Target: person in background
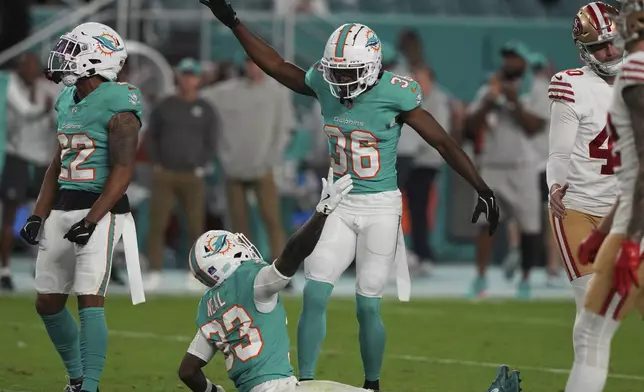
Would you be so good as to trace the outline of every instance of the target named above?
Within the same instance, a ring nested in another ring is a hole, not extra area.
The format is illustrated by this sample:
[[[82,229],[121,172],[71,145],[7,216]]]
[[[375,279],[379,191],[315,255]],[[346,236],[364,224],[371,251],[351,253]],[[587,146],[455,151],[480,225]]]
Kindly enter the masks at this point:
[[[273,176],[273,169],[281,160],[291,132],[295,125],[295,117],[290,95],[288,91],[266,75],[253,61],[243,56],[244,75],[222,82],[203,90],[202,96],[216,108],[222,119],[222,126],[217,138],[218,158],[226,180],[227,195],[230,224],[234,232],[242,233],[252,238],[247,197],[248,191],[254,191],[262,219],[268,233],[270,244],[270,254],[274,257],[282,251],[285,243],[285,236],[280,215],[280,200]]]
[[[5,160],[0,181],[0,199],[2,203],[2,224],[0,230],[0,290],[10,291],[14,289],[10,268],[10,259],[13,248],[13,228],[17,210],[22,204],[37,197],[44,176],[56,147],[56,139],[51,137],[54,128],[52,83],[42,77],[42,67],[37,57],[33,54],[27,53],[18,58],[16,70],[10,74],[7,91]]]
[[[530,288],[529,275],[532,267],[541,256],[541,229],[542,221],[537,164],[538,160],[531,139],[543,131],[549,115],[548,106],[533,106],[527,97],[519,97],[519,90],[522,79],[527,67],[530,53],[523,43],[512,41],[503,45],[501,52],[503,59],[503,65],[477,93],[476,97],[467,110],[466,129],[472,136],[485,130],[481,174],[499,196],[502,211],[510,211],[520,228],[520,244],[523,275],[517,289],[517,296],[524,299],[530,297]],[[487,228],[481,228],[477,240],[477,257],[478,275],[474,281],[468,296],[483,296],[487,290],[486,269],[493,245],[493,240],[487,234]]]
[[[541,188],[542,214],[544,221],[544,230],[542,230],[542,254],[546,261],[547,285],[551,287],[556,287],[561,285],[560,277],[561,265],[558,248],[554,236],[547,232],[550,228],[549,222],[550,216],[548,208],[549,196],[549,189],[546,178],[546,168],[549,155],[549,133],[550,119],[548,118],[545,126],[545,130],[533,137],[533,141],[535,149],[539,155],[539,183]],[[539,112],[550,111],[550,101],[548,97],[548,92],[551,78],[555,73],[551,65],[546,56],[540,53],[533,53],[530,61],[533,71],[534,77],[529,97],[530,101],[529,106],[537,108]]]
[[[188,229],[188,240],[192,244],[204,230],[205,210],[205,191],[204,176],[215,157],[216,146],[215,141],[219,123],[218,117],[212,106],[199,96],[201,68],[198,62],[193,59],[187,58],[180,61],[177,67],[178,94],[162,99],[153,110],[150,116],[146,134],[149,161],[153,166],[153,177],[151,194],[148,254],[150,269],[145,283],[146,289],[153,290],[158,287],[162,279],[161,272],[163,263],[165,243],[165,231],[176,200],[186,213]],[[189,278],[189,288],[198,288],[191,284],[193,279]]]
[[[415,147],[409,156],[412,158],[408,172],[400,189],[405,191],[408,200],[411,224],[412,248],[414,255],[409,257],[409,263],[415,275],[430,275],[433,269],[432,252],[429,243],[429,226],[427,208],[428,210],[430,190],[435,183],[440,167],[444,164],[444,160],[436,149],[423,142],[419,135],[408,127],[404,126],[402,132],[401,140],[406,139],[406,143]],[[426,68],[417,68],[412,76],[420,85],[425,98],[423,108],[432,114],[439,124],[450,133],[453,129],[452,118],[452,101],[449,95],[439,86],[435,83],[433,70]]]

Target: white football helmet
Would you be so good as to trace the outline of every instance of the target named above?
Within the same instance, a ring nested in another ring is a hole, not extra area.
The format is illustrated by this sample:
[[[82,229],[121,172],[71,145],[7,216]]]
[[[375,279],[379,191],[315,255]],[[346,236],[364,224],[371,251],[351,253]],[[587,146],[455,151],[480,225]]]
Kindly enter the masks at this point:
[[[233,233],[222,230],[211,230],[200,236],[190,250],[189,261],[190,269],[194,277],[206,286],[215,288],[222,284],[245,260],[261,260],[262,258],[256,247],[241,233]]]
[[[115,81],[127,57],[127,51],[124,40],[111,28],[100,23],[90,22],[81,24],[69,32],[61,36],[58,42],[50,53],[46,71],[55,82],[63,81],[66,86],[73,86],[80,78],[98,75],[110,81]]]
[[[353,99],[377,83],[382,66],[381,42],[373,30],[363,24],[349,23],[341,26],[332,33],[327,42],[321,64],[325,81],[329,83],[331,92],[335,97],[343,99]]]

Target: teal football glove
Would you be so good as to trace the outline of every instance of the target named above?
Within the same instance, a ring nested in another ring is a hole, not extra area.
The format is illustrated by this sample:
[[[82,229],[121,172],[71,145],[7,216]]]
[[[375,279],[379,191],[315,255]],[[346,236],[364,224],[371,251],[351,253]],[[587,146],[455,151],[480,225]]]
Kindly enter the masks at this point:
[[[521,381],[519,372],[515,370],[511,370],[508,366],[502,364],[499,368],[496,378],[492,384],[488,389],[488,392],[521,392],[522,390],[520,386]]]
[[[236,15],[236,13],[228,0],[198,0],[203,4],[209,8],[215,17],[219,20],[225,25],[231,29],[237,26],[240,22]]]

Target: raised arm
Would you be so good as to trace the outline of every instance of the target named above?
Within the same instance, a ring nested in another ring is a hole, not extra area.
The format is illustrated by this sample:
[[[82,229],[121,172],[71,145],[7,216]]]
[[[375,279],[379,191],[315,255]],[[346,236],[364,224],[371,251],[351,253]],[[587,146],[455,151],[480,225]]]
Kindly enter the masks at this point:
[[[230,28],[250,58],[267,74],[283,85],[295,92],[304,95],[315,96],[314,91],[308,87],[305,81],[306,72],[297,66],[284,60],[270,45],[253,33],[240,22],[236,15],[236,13],[228,0],[200,0],[200,2],[208,7],[217,19]]]

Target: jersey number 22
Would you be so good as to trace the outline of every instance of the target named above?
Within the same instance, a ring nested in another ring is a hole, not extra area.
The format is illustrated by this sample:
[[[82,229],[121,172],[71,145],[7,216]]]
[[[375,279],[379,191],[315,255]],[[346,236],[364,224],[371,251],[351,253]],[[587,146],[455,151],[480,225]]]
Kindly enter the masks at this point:
[[[95,145],[93,140],[84,133],[74,134],[61,134],[58,134],[58,140],[61,147],[61,163],[60,178],[65,180],[74,181],[92,181],[95,177],[95,173],[93,168],[80,168],[79,166],[84,163],[95,150]],[[75,154],[70,163],[66,166],[65,159],[68,154]]]

